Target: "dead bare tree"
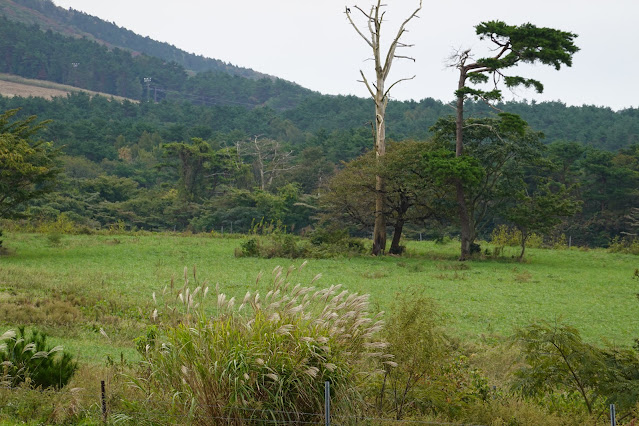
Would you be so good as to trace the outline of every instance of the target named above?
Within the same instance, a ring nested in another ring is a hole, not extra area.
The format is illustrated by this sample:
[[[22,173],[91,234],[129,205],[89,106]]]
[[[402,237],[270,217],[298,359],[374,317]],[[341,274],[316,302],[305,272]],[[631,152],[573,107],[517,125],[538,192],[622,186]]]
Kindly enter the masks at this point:
[[[358,27],[353,19],[350,8],[346,7],[345,12],[348,20],[357,33],[361,36],[372,50],[375,67],[375,82],[369,81],[362,70],[360,70],[362,80],[374,101],[375,105],[375,150],[377,158],[384,156],[386,148],[385,143],[385,115],[391,89],[400,82],[413,79],[414,77],[400,79],[391,84],[386,89],[386,82],[394,59],[401,59],[416,60],[408,56],[398,54],[397,49],[411,47],[412,45],[402,43],[400,39],[407,32],[406,26],[412,19],[416,17],[422,6],[422,0],[419,0],[419,5],[413,13],[403,21],[385,55],[383,55],[381,43],[381,31],[386,11],[382,11],[386,5],[377,0],[371,7],[369,13],[356,5],[352,8],[364,15],[369,35]],[[376,175],[376,194],[375,219],[372,255],[379,255],[384,253],[386,244],[386,219],[384,211],[384,182],[382,176]]]
[[[261,190],[265,190],[271,186],[275,178],[283,172],[293,169],[295,166],[290,164],[292,157],[293,151],[288,151],[284,150],[278,141],[269,139],[259,139],[259,136],[255,136],[253,140],[249,151],[254,160],[254,165],[256,176],[259,182]]]

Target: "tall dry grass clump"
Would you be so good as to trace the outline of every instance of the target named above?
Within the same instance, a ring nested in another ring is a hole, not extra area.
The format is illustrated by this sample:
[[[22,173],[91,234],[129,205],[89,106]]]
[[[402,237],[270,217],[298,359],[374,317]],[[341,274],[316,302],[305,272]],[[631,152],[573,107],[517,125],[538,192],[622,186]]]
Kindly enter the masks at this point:
[[[294,267],[285,271],[278,266],[273,272],[272,288],[264,296],[258,292],[247,292],[241,301],[203,285],[191,286],[186,273],[183,288],[164,289],[169,301],[152,313],[162,339],[149,338],[144,350],[149,370],[148,382],[137,381],[141,388],[147,389],[152,398],[170,402],[177,414],[189,417],[190,422],[202,424],[243,424],[255,422],[319,422],[323,417],[325,380],[331,383],[333,413],[354,416],[362,406],[361,387],[370,376],[380,372],[384,363],[393,364],[378,336],[382,327],[381,314],[369,315],[369,296],[351,293],[336,286],[320,289],[311,286],[319,275],[307,286],[292,283]]]

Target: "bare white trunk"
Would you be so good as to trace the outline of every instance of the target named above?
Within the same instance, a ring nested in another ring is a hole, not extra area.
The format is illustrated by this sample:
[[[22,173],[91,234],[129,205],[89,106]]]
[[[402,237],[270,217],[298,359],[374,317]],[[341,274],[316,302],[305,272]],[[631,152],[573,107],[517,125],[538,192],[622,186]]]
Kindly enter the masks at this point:
[[[375,103],[375,150],[378,161],[384,156],[386,151],[385,140],[385,117],[389,92],[392,87],[402,81],[408,80],[414,77],[397,80],[386,89],[385,84],[393,62],[395,58],[415,60],[409,57],[396,54],[397,48],[411,47],[399,41],[405,32],[405,27],[409,21],[416,17],[422,6],[422,0],[419,1],[419,6],[401,25],[383,59],[381,45],[381,31],[385,13],[382,9],[385,5],[381,4],[381,0],[377,0],[376,4],[371,7],[370,12],[366,12],[358,6],[354,6],[355,10],[359,11],[366,19],[369,36],[357,26],[352,18],[350,9],[346,8],[346,16],[355,30],[366,42],[371,47],[375,64],[375,84],[370,84],[363,71],[359,71],[364,83]],[[375,223],[373,235],[373,247],[372,254],[379,255],[385,253],[386,239],[386,216],[384,210],[384,181],[382,176],[376,175],[376,184]]]

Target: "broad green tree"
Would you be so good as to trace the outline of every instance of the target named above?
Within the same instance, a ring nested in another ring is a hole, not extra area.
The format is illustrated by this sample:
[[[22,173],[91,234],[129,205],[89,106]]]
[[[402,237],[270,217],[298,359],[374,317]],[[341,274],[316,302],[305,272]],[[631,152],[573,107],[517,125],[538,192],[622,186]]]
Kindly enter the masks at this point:
[[[394,254],[401,254],[402,250],[400,243],[404,226],[411,223],[419,225],[430,219],[438,219],[445,215],[446,205],[448,200],[446,186],[439,185],[434,175],[426,173],[428,168],[424,163],[430,158],[427,154],[437,147],[432,143],[406,141],[389,144],[387,153],[380,162],[372,151],[350,162],[332,178],[326,188],[321,194],[320,202],[325,212],[325,218],[329,221],[353,225],[359,229],[369,231],[375,224],[374,206],[376,201],[376,190],[374,176],[380,175],[386,183],[383,201],[383,212],[387,219],[387,224],[393,228],[393,235],[389,253]]]
[[[457,207],[459,207],[459,193],[455,190],[460,188],[467,217],[461,228],[467,227],[468,257],[478,235],[488,226],[492,224],[494,218],[503,214],[505,208],[511,204],[515,195],[526,188],[524,179],[527,169],[534,166],[541,158],[543,145],[541,141],[542,135],[534,131],[517,115],[502,113],[497,118],[470,118],[465,120],[463,128],[463,138],[465,142],[465,156],[456,156],[450,148],[446,154],[436,153],[438,160],[432,159],[427,164],[429,174],[434,176],[440,183],[449,185],[450,192],[455,194]],[[454,117],[440,119],[431,130],[435,133],[435,139],[451,147],[455,143],[456,125]]]
[[[520,241],[521,249],[519,259],[523,260],[527,241],[533,233],[547,234],[560,224],[562,220],[575,214],[580,209],[580,203],[570,195],[571,191],[561,184],[548,181],[539,185],[536,189],[531,191],[523,190],[516,194],[513,205],[505,211],[505,216],[520,231],[521,237]]]
[[[162,165],[177,171],[179,177],[178,188],[181,195],[186,201],[197,201],[208,198],[216,192],[217,187],[227,181],[234,171],[234,165],[226,150],[215,150],[208,142],[198,138],[192,138],[191,143],[175,142],[163,145],[164,155],[167,161]]]
[[[455,153],[457,157],[464,156],[464,101],[469,97],[490,102],[501,100],[502,94],[497,84],[502,83],[507,87],[512,89],[518,86],[532,87],[541,94],[543,86],[539,81],[515,75],[508,75],[509,70],[521,63],[550,65],[559,70],[562,65],[571,66],[573,54],[578,51],[578,47],[574,44],[575,34],[554,29],[537,27],[529,23],[518,26],[512,26],[500,21],[483,22],[476,26],[476,32],[480,39],[490,41],[496,53],[492,56],[473,60],[469,49],[455,55],[453,66],[459,70],[458,86],[455,95],[457,99],[456,108],[456,138]],[[455,183],[461,236],[461,251],[460,260],[469,259],[472,240],[471,218],[466,201],[463,182],[459,181]],[[472,85],[486,83],[492,80],[494,85],[489,91]]]

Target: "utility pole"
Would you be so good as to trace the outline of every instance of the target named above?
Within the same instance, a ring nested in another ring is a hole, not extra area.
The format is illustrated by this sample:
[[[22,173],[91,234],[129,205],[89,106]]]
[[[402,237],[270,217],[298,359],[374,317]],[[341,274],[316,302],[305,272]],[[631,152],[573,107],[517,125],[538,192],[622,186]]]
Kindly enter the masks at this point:
[[[147,101],[149,100],[150,92],[150,84],[152,80],[152,78],[150,77],[145,77],[143,78],[145,85],[146,83],[146,93]]]

